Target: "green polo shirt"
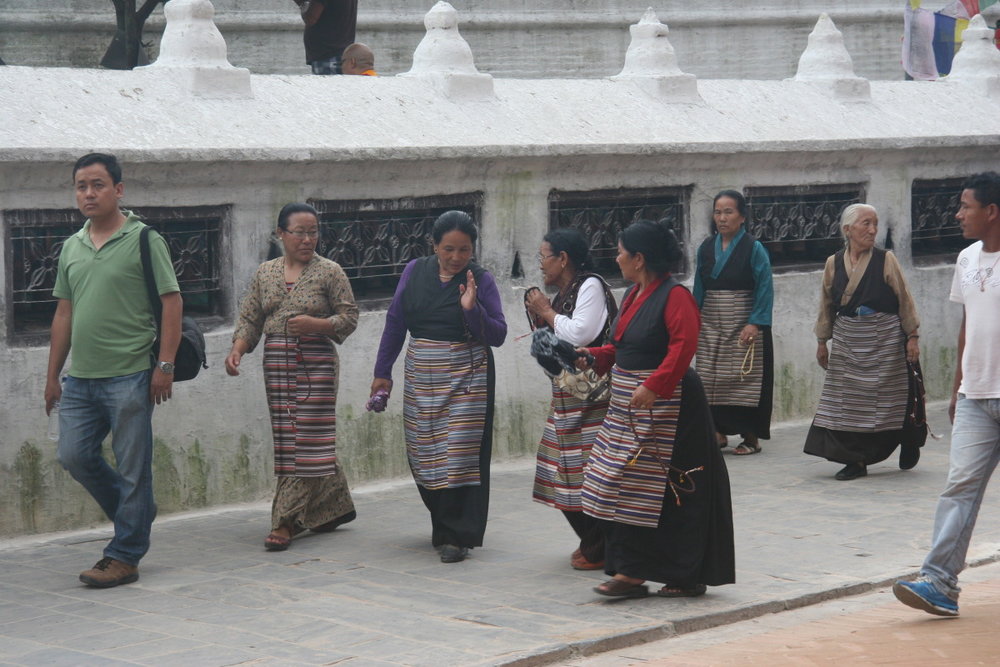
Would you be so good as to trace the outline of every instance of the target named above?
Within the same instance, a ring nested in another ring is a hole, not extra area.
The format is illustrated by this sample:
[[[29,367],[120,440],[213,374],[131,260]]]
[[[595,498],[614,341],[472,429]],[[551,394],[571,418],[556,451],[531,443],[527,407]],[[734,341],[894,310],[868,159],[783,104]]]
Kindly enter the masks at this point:
[[[71,365],[70,376],[81,378],[106,378],[126,375],[150,368],[150,353],[156,330],[142,269],[139,242],[141,229],[145,226],[131,211],[123,211],[127,217],[125,224],[98,251],[89,237],[90,222],[89,218],[81,230],[66,240],[60,254],[53,297],[72,301]],[[150,233],[151,264],[160,295],[179,291],[165,239],[154,231]]]

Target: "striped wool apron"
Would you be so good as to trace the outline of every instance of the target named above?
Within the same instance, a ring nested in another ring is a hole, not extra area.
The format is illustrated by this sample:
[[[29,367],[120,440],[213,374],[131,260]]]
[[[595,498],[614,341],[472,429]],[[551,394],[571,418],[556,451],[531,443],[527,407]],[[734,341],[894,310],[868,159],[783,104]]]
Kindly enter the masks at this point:
[[[672,399],[657,398],[650,410],[632,410],[629,405],[633,392],[653,371],[626,371],[617,366],[612,367],[612,394],[609,408],[586,465],[581,493],[584,513],[596,518],[644,527],[657,527],[669,479],[667,469],[671,460],[681,401],[681,387],[679,383]]]
[[[408,461],[415,481],[427,490],[480,485],[479,459],[488,402],[487,366],[488,360],[487,350],[479,342],[453,342],[411,338],[405,358],[404,423]]]
[[[338,474],[336,451],[336,403],[339,369],[339,359],[331,340],[322,336],[304,336],[300,337],[270,334],[265,338],[263,366],[274,441],[275,474],[279,476],[317,477]]]
[[[834,323],[832,343],[828,366],[821,396],[814,421],[815,426],[839,431],[874,432],[902,429],[906,411],[908,395],[908,379],[903,335],[898,314],[876,313],[872,315],[852,317],[837,316]]]
[[[552,404],[539,447],[537,457],[533,493],[534,500],[560,510],[577,512],[581,511],[580,493],[584,467],[588,460],[593,442],[601,426],[608,408],[608,401],[591,402],[575,397],[552,381]]]
[[[705,293],[701,314],[701,328],[699,336],[696,365],[710,405],[719,405],[755,407],[760,403],[762,381],[764,373],[764,340],[757,340],[749,347],[739,343],[740,334],[749,319],[753,303],[753,293],[748,290],[710,290]]]

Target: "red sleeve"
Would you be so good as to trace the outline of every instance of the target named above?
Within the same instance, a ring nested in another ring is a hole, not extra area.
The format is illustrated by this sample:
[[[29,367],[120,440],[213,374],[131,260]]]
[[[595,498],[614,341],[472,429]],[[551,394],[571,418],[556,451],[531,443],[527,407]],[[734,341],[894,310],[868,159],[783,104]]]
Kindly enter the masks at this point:
[[[693,297],[689,291],[681,286],[672,289],[664,311],[664,320],[670,339],[665,357],[657,369],[642,385],[664,398],[671,398],[682,377],[689,367],[696,352],[700,325],[700,314]]]
[[[599,375],[604,375],[608,373],[612,367],[615,361],[615,349],[614,345],[610,343],[600,347],[587,348],[590,354],[595,357],[595,361],[592,367],[595,372]]]

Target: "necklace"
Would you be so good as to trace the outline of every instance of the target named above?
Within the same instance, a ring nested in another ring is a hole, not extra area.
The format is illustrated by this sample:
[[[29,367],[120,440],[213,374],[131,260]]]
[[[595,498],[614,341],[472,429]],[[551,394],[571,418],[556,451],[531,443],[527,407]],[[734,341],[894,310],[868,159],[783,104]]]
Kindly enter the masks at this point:
[[[985,293],[985,284],[988,278],[992,276],[995,268],[1000,260],[1000,252],[997,253],[997,258],[989,268],[984,271],[982,268],[981,262],[983,251],[980,247],[979,260],[977,263],[977,272],[976,276],[979,280],[980,284],[980,291]]]

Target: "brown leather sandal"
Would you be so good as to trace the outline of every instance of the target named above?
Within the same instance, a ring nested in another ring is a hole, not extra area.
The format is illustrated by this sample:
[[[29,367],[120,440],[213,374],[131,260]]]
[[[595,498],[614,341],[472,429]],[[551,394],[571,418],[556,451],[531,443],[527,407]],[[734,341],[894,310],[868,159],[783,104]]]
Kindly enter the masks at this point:
[[[648,587],[644,584],[635,584],[619,579],[611,578],[593,589],[596,593],[611,597],[634,598],[641,598],[648,596]]]
[[[283,551],[288,549],[291,543],[291,537],[285,537],[276,533],[272,532],[266,538],[264,542],[265,549],[268,551]]]
[[[670,584],[666,584],[656,592],[657,596],[669,598],[694,597],[698,597],[704,595],[708,587],[704,584],[698,584],[686,588]]]

